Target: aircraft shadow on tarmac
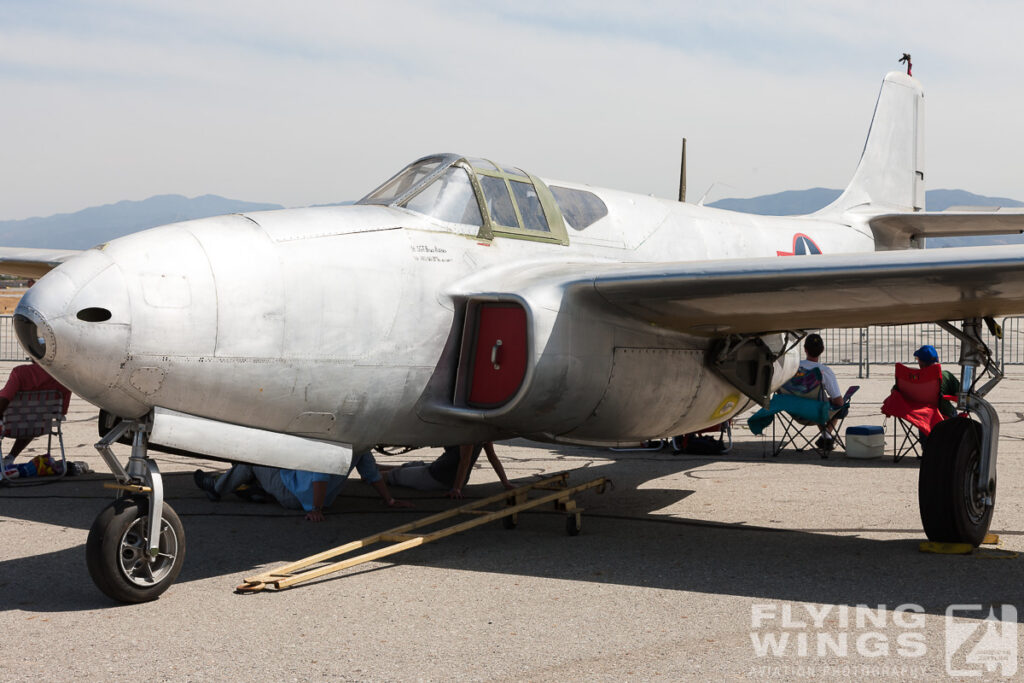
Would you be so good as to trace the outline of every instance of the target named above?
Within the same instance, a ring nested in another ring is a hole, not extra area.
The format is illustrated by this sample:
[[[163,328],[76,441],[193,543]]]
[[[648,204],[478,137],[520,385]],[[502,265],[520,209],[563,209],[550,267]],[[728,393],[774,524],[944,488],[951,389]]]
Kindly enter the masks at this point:
[[[942,614],[951,603],[1024,603],[1019,577],[1019,560],[994,560],[971,556],[926,555],[917,551],[918,540],[880,540],[857,537],[857,529],[843,529],[844,535],[716,523],[655,514],[691,494],[692,490],[634,489],[622,504],[613,493],[586,492],[577,497],[584,511],[582,534],[572,538],[564,533],[564,514],[552,510],[522,515],[517,529],[509,531],[496,522],[420,547],[368,567],[387,583],[387,563],[576,581],[586,584],[611,584],[751,597],[766,601],[878,605],[919,604],[931,613]],[[434,496],[419,496],[416,510],[384,510],[365,483],[352,484],[334,506],[326,524],[313,525],[275,505],[208,501],[195,489],[187,472],[166,475],[167,497],[182,518],[189,537],[185,567],[172,591],[186,589],[188,582],[220,576],[229,591],[256,568],[270,568],[451,506],[449,500]],[[73,546],[47,553],[0,561],[0,591],[15,598],[3,603],[9,609],[43,612],[63,612],[116,606],[93,587],[85,568],[83,536]],[[110,494],[94,479],[1,494],[4,516],[85,530]],[[645,459],[646,479],[651,479],[647,454],[630,453],[574,473],[572,482],[608,475],[620,490],[639,478],[635,460]],[[290,590],[335,590],[348,573],[368,570],[356,568]],[[677,472],[708,460],[660,459]],[[497,490],[495,483],[469,487],[469,495],[490,495]],[[238,599],[280,599],[269,594]]]

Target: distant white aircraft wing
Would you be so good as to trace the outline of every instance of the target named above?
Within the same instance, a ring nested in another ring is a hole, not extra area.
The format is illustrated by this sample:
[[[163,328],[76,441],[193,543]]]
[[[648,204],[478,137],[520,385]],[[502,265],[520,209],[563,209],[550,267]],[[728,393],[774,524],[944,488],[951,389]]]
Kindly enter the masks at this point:
[[[67,259],[80,253],[80,251],[66,250],[24,248],[12,247],[14,248],[0,248],[0,273],[22,277],[33,278],[39,278]]]
[[[549,265],[522,270],[508,283],[529,288],[551,286],[562,288],[573,304],[600,314],[616,313],[650,324],[702,336],[820,328],[847,328],[878,324],[900,324],[990,316],[1024,314],[1024,245],[976,247],[651,264],[564,264],[557,268]]]

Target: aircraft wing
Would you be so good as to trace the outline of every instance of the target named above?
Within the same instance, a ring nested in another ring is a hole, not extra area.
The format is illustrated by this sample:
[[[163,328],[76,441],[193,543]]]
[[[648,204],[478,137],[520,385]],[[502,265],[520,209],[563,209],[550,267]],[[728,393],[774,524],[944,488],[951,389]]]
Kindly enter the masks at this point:
[[[39,278],[67,259],[82,252],[71,250],[64,250],[8,247],[10,248],[0,248],[0,273],[22,277],[33,278]]]
[[[563,266],[562,285],[578,296],[577,302],[586,307],[614,307],[631,318],[698,336],[718,336],[734,333],[759,333],[799,329],[860,327],[872,324],[900,324],[1024,313],[1024,245],[995,246],[706,261],[659,264],[579,264]]]
[[[900,213],[885,214],[872,217],[868,221],[879,249],[899,249],[908,248],[913,240],[929,237],[954,237],[1024,233],[1024,209],[995,209],[990,211],[975,210],[963,211]]]

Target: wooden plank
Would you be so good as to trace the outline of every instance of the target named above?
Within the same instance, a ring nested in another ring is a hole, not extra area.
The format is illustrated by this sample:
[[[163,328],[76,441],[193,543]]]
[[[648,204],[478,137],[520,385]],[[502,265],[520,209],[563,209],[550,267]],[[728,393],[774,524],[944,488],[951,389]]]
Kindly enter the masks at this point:
[[[560,480],[565,483],[568,473],[560,474],[498,494],[449,510],[440,512],[422,519],[392,528],[384,532],[342,545],[292,563],[276,570],[285,573],[291,573],[309,566],[324,562],[344,553],[381,542],[383,534],[401,534],[457,516],[466,510],[504,500],[521,492],[525,493],[537,486],[549,485]],[[259,582],[265,580],[267,573],[255,577],[247,578],[246,582]]]
[[[301,582],[310,580],[360,564],[382,558],[421,545],[427,541],[423,537],[418,537],[384,548],[366,553],[352,558],[305,571],[301,574],[284,579],[266,583],[271,584],[280,589],[286,588]]]
[[[257,591],[267,588],[285,589],[298,583],[311,580],[364,563],[385,557],[506,517],[555,501],[564,509],[574,511],[578,517],[580,510],[570,498],[575,493],[597,487],[603,489],[608,481],[603,477],[571,487],[566,486],[568,473],[561,474],[507,491],[345,544],[247,579],[237,590],[244,592]],[[407,532],[451,518],[461,514],[474,515],[474,518],[448,527],[419,535]],[[391,543],[392,545],[318,567],[314,567],[337,557],[379,543]],[[494,510],[480,510],[483,506],[515,499],[517,503]],[[528,498],[529,491],[537,489],[554,491],[533,500]],[[551,486],[560,480],[562,487]]]
[[[139,493],[148,493],[152,492],[151,487],[135,484],[124,484],[108,482],[104,482],[103,487],[109,489],[121,490]]]

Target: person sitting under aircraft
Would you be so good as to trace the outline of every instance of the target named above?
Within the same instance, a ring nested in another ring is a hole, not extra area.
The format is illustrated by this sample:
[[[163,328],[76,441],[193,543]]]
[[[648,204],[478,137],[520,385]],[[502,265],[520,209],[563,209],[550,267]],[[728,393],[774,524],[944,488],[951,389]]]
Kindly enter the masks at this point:
[[[255,482],[284,507],[291,509],[301,509],[306,512],[305,519],[314,522],[325,521],[323,510],[334,502],[351,471],[345,475],[335,475],[239,463],[232,466],[226,473],[219,475],[196,470],[193,475],[195,484],[207,493],[210,499],[216,501],[228,493],[236,491]],[[368,451],[354,456],[354,467],[364,481],[370,483],[389,507],[412,507],[412,502],[395,499],[390,493],[372,454]]]
[[[71,397],[71,391],[65,387],[34,363],[14,367],[5,385],[0,391],[0,421],[10,403],[18,392],[53,390],[58,392],[63,396],[62,415],[66,415],[68,410]],[[16,438],[9,452],[3,459],[3,465],[7,466],[12,464],[17,456],[27,447],[34,437],[21,437]]]
[[[389,484],[428,491],[447,491],[446,496],[454,498],[462,498],[462,489],[467,483],[472,468],[482,451],[486,452],[488,460],[506,490],[514,488],[508,479],[491,442],[446,447],[443,454],[430,464],[420,461],[407,463],[387,472],[386,479]]]
[[[821,426],[821,435],[816,443],[817,447],[827,452],[833,450],[834,446],[833,434],[836,421],[845,416],[849,406],[844,406],[844,397],[834,373],[827,365],[819,362],[819,358],[823,354],[825,346],[822,338],[819,334],[813,333],[805,337],[804,346],[806,358],[800,361],[800,368],[807,370],[818,368],[822,377],[822,384],[828,401],[832,406],[827,424]]]
[[[941,383],[939,392],[940,398],[938,404],[939,411],[945,417],[951,417],[956,415],[956,407],[949,401],[942,396],[954,396],[960,393],[960,383],[954,374],[946,370],[941,371]],[[932,345],[923,345],[913,354],[917,360],[920,368],[924,368],[939,362],[937,351]]]

